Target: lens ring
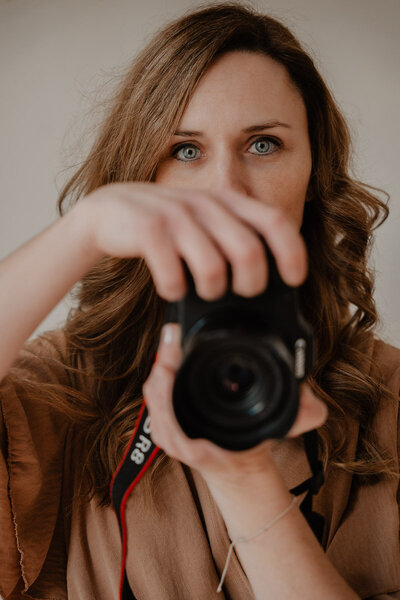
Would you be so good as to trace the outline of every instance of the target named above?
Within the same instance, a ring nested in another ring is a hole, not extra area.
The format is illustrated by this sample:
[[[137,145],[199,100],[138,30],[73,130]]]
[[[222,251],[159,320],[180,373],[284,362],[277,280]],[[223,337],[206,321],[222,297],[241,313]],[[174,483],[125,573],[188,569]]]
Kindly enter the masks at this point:
[[[262,344],[245,344],[243,340],[238,341],[234,340],[228,341],[223,340],[215,344],[213,350],[214,359],[210,362],[209,353],[209,347],[198,345],[195,351],[191,353],[190,360],[185,367],[184,387],[187,391],[187,400],[191,407],[201,419],[209,423],[219,423],[221,427],[231,426],[241,428],[245,422],[248,426],[253,426],[258,422],[271,416],[279,409],[279,403],[283,390],[281,370],[275,356],[271,353],[271,349]],[[251,368],[255,381],[244,394],[233,401],[232,395],[221,393],[220,386],[215,385],[215,372],[220,364],[235,363],[238,359]]]

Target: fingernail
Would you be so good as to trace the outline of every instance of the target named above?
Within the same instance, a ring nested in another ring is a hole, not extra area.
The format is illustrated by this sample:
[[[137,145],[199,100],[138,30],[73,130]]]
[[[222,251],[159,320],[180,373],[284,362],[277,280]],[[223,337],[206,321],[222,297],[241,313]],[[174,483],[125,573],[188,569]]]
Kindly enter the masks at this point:
[[[179,324],[168,324],[163,327],[162,331],[161,340],[162,344],[171,344],[176,345],[180,344],[181,340],[181,328]]]

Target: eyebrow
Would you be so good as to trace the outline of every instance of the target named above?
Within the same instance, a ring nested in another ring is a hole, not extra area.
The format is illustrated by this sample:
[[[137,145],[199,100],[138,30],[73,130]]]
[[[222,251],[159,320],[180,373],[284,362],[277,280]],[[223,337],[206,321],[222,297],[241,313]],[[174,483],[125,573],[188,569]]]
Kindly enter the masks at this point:
[[[285,123],[275,120],[273,121],[269,121],[265,123],[261,124],[253,125],[249,127],[242,130],[243,133],[250,133],[260,131],[277,127],[291,128],[291,126]],[[187,137],[196,136],[200,136],[204,134],[200,131],[178,130],[173,134],[176,136]]]

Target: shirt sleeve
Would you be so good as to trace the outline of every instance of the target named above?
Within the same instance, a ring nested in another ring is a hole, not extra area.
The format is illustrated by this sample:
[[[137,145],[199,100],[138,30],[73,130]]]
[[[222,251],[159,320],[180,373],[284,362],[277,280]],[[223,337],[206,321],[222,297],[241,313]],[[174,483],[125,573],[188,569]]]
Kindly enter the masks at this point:
[[[27,390],[32,388],[32,383],[41,382],[50,384],[61,383],[67,386],[68,380],[63,365],[59,332],[52,332],[26,344],[7,375],[0,383],[0,527],[1,534],[0,555],[0,596],[6,599],[26,597],[19,594],[28,591],[31,598],[43,598],[43,588],[46,596],[60,600],[67,597],[65,589],[66,555],[61,502],[65,437],[68,429],[67,419],[47,402],[32,398]]]
[[[400,413],[399,409],[400,397],[400,353],[399,349],[387,344],[380,343],[381,347],[384,346],[384,365],[386,372],[384,379],[386,386],[392,391],[398,402],[396,408],[395,413],[397,413],[397,463],[399,471],[400,469]],[[394,585],[389,587],[390,591],[372,596],[368,596],[365,600],[400,600],[400,587]],[[400,482],[397,488],[397,501],[400,523]],[[400,580],[400,565],[397,561],[397,580]],[[400,540],[400,530],[398,539]]]

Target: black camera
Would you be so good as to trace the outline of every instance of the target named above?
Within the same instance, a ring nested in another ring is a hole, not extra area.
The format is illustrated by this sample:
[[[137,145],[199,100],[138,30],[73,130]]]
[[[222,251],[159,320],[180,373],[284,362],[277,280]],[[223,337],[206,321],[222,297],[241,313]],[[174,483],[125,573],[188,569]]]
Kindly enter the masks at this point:
[[[313,340],[311,327],[300,312],[297,288],[287,286],[280,277],[272,254],[263,240],[269,267],[268,287],[262,294],[249,298],[240,297],[231,291],[231,269],[228,263],[229,282],[227,294],[214,301],[205,301],[196,294],[192,275],[184,263],[188,286],[187,296],[180,301],[169,305],[169,314],[174,314],[182,329],[183,360],[174,382],[173,405],[177,420],[188,438],[207,438],[221,447],[232,450],[243,450],[256,446],[266,438],[283,438],[293,425],[298,411],[299,395],[298,385],[309,373],[313,363]]]

